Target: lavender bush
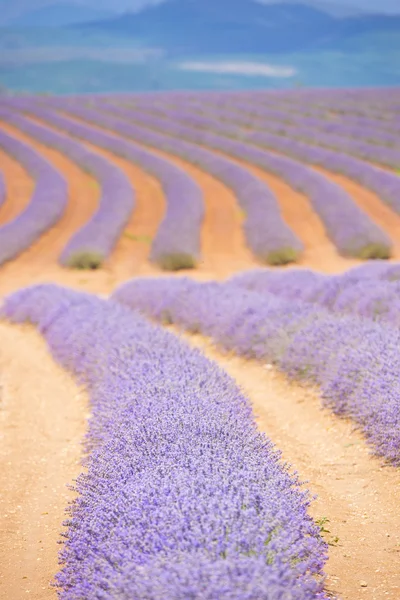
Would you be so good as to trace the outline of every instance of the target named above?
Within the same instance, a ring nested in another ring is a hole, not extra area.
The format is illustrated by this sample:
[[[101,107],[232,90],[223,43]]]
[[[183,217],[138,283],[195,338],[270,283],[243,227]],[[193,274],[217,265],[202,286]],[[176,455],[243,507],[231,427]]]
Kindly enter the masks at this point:
[[[321,570],[326,559],[326,547],[319,536],[319,529],[307,514],[308,496],[279,461],[279,456],[269,440],[257,430],[249,403],[230,378],[213,363],[171,334],[151,325],[138,315],[117,304],[52,285],[41,285],[19,291],[6,300],[2,315],[15,322],[33,321],[43,334],[55,359],[88,388],[92,413],[87,441],[87,473],[79,477],[77,484],[79,495],[72,507],[66,543],[61,555],[63,567],[57,578],[61,600],[89,599],[184,600],[199,598],[203,600],[326,600],[322,587]]]
[[[60,260],[63,265],[75,268],[98,268],[111,253],[122,232],[133,210],[133,191],[128,179],[122,171],[101,156],[89,150],[82,144],[71,139],[67,136],[31,121],[25,117],[0,105],[0,117],[41,142],[51,147],[55,147],[96,178],[101,187],[101,192],[98,209],[93,216],[70,240],[61,255]]]
[[[364,433],[374,452],[400,467],[400,386],[398,380],[400,357],[400,329],[353,315],[334,314],[322,307],[294,299],[287,300],[274,294],[252,292],[232,283],[197,283],[188,279],[170,279],[137,279],[122,285],[112,296],[113,300],[146,314],[162,322],[174,323],[190,331],[199,331],[211,337],[223,347],[244,356],[272,362],[289,375],[320,386],[324,402],[337,414],[351,417]]]
[[[295,137],[302,137],[321,142],[344,151],[348,150],[369,159],[381,162],[382,158],[381,153],[385,156],[386,149],[378,146],[395,146],[399,150],[399,136],[382,129],[380,124],[375,121],[365,119],[361,122],[344,120],[337,117],[321,118],[314,106],[311,112],[312,116],[301,115],[301,105],[295,104],[291,105],[289,111],[277,110],[269,105],[264,106],[250,98],[243,100],[234,99],[222,109],[212,102],[209,110],[216,116],[224,120],[238,123],[258,129],[277,127]],[[190,104],[194,109],[208,112],[210,106],[200,102]],[[388,157],[395,156],[389,153]],[[356,144],[355,141],[362,142]]]
[[[68,188],[67,183],[60,173],[46,160],[31,147],[0,130],[0,147],[7,153],[11,155],[31,174],[35,181],[35,187],[28,206],[13,220],[0,227],[0,265],[14,258],[39,238],[41,234],[51,227],[61,218],[68,200]]]
[[[232,277],[231,282],[247,289],[261,293],[274,294],[288,300],[300,300],[317,304],[334,312],[354,314],[390,324],[396,327],[400,327],[400,264],[392,264],[373,262],[352,269],[341,275],[325,275],[306,269],[292,269],[278,272],[266,269],[257,269],[238,274]]]
[[[0,206],[3,204],[6,198],[6,187],[3,175],[0,171]]]
[[[381,200],[390,205],[395,211],[400,213],[400,181],[398,176],[343,152],[339,152],[316,145],[316,137],[310,138],[309,130],[289,126],[282,121],[266,120],[261,127],[254,122],[251,130],[238,127],[238,125],[245,124],[247,129],[252,122],[245,115],[241,104],[241,115],[212,110],[211,114],[192,117],[192,124],[207,127],[211,130],[218,130],[221,134],[266,148],[278,151],[310,164],[318,165],[330,171],[344,174],[377,194]],[[181,112],[181,119],[189,119],[192,115]],[[374,150],[382,157],[385,149]],[[396,166],[397,158],[390,164]],[[382,158],[377,161],[386,164]],[[226,121],[221,123],[222,118]],[[309,143],[303,140],[308,139]]]
[[[286,124],[280,129],[286,137],[298,139],[316,146],[321,146],[337,150],[343,153],[356,156],[371,162],[394,168],[400,168],[400,149],[396,148],[388,148],[369,143],[369,142],[340,135],[329,132],[323,131],[299,123],[292,126]],[[259,129],[257,123],[253,123],[253,129]],[[266,129],[269,129],[267,124]]]
[[[282,219],[276,198],[265,184],[255,177],[246,169],[224,157],[182,140],[183,136],[179,127],[177,131],[178,139],[171,139],[171,137],[122,120],[90,109],[74,106],[70,101],[62,105],[68,112],[85,120],[99,124],[112,130],[117,133],[167,151],[200,166],[221,180],[232,189],[246,215],[244,228],[247,244],[257,258],[270,264],[283,264],[295,261],[302,249],[302,244]],[[175,133],[175,126],[171,122],[170,127]],[[60,108],[60,101],[56,104]]]
[[[85,140],[125,158],[140,166],[158,178],[162,185],[167,202],[166,212],[152,245],[150,258],[163,269],[172,270],[195,267],[200,255],[200,230],[204,212],[204,204],[201,190],[185,172],[170,162],[154,154],[138,145],[75,120],[60,115],[31,101],[18,99],[17,107],[31,114],[79,139]]]
[[[140,111],[124,111],[125,115],[143,122],[164,132],[221,150],[226,153],[253,163],[284,178],[291,186],[308,196],[314,208],[324,223],[330,237],[340,252],[346,256],[356,256],[363,259],[374,258],[389,258],[391,251],[391,243],[389,238],[352,200],[341,188],[319,173],[289,158],[262,150],[244,142],[222,137],[214,133],[179,124],[179,117],[173,112],[173,119],[166,120],[152,115],[147,116]],[[93,116],[93,111],[78,109],[80,114],[93,118],[98,122],[105,122],[107,126],[120,133],[132,131],[132,136],[137,129],[120,119],[103,115]],[[209,129],[213,130],[213,121],[209,119]],[[67,108],[75,114],[77,109]],[[293,142],[288,140],[288,146]]]

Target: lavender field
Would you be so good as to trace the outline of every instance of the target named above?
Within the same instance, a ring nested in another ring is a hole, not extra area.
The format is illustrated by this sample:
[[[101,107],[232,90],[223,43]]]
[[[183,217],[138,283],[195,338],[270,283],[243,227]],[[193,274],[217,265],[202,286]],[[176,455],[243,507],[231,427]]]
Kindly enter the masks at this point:
[[[192,92],[66,96],[0,95],[0,335],[0,450],[5,470],[0,479],[5,499],[0,558],[5,567],[0,589],[8,597],[123,600],[368,600],[399,599],[400,495],[400,89],[328,90],[297,89],[288,91]],[[74,481],[69,497],[62,487]]]

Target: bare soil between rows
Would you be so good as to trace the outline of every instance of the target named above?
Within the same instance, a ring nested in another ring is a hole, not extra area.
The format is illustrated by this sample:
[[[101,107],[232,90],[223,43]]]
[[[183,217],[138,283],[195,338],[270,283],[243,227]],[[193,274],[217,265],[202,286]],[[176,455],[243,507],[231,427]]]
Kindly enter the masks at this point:
[[[211,341],[200,336],[181,335],[183,339],[197,348],[231,375],[252,404],[257,424],[281,451],[284,461],[290,463],[306,486],[318,498],[311,504],[310,512],[316,520],[327,519],[325,527],[330,532],[323,535],[329,545],[329,560],[326,566],[327,588],[334,596],[343,600],[397,600],[400,596],[400,521],[399,514],[400,492],[400,471],[383,465],[381,461],[372,457],[360,433],[354,430],[354,424],[347,420],[338,418],[321,407],[321,399],[316,391],[288,381],[284,374],[260,363],[243,359],[215,348]]]
[[[282,374],[258,364],[222,354],[202,337],[185,337],[234,377],[253,404],[259,426],[282,451],[284,460],[292,464],[318,499],[312,503],[311,512],[317,519],[328,518],[329,561],[327,567],[329,590],[344,600],[392,600],[400,598],[400,518],[399,513],[400,473],[371,457],[364,441],[351,424],[321,410],[319,395],[296,384],[289,384]],[[86,394],[53,362],[41,337],[30,328],[0,323],[0,447],[1,457],[0,488],[3,493],[0,539],[0,598],[56,598],[56,590],[48,585],[58,570],[57,557],[65,507],[73,496],[66,486],[80,471],[81,444],[89,409]],[[56,165],[69,181],[70,191],[68,210],[58,225],[18,258],[0,268],[0,296],[31,283],[51,281],[96,293],[108,294],[121,282],[133,276],[162,274],[148,261],[149,242],[154,236],[165,210],[165,202],[160,184],[136,166],[105,151],[99,151],[125,171],[136,191],[136,208],[112,256],[103,269],[91,272],[68,271],[57,264],[57,257],[70,236],[89,218],[97,206],[99,191],[97,184],[68,159],[21,135]],[[182,160],[167,156],[171,161],[186,169],[203,189],[206,213],[202,234],[203,260],[197,271],[183,273],[201,279],[221,279],[241,269],[257,266],[246,247],[241,227],[242,216],[231,191],[215,179]],[[339,257],[305,199],[277,178],[263,174],[278,196],[285,220],[296,228],[306,247],[302,265],[328,272],[339,272],[348,268],[350,262]],[[13,217],[27,205],[33,182],[17,164],[5,161],[2,165],[8,185],[7,209]],[[303,211],[307,211],[308,219],[301,218]]]

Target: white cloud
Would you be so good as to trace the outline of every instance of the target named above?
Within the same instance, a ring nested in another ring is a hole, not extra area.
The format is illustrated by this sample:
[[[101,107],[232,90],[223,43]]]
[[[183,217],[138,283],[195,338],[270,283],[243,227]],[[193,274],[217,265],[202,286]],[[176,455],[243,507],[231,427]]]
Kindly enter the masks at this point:
[[[155,48],[115,48],[69,47],[53,47],[49,48],[48,47],[38,48],[25,48],[9,50],[1,50],[0,57],[0,66],[5,66],[9,67],[21,65],[40,63],[49,63],[73,60],[90,60],[108,62],[123,64],[139,64],[148,62],[149,60],[160,59],[163,57],[163,50]]]
[[[249,76],[255,76],[274,77],[285,78],[294,76],[297,72],[293,67],[287,66],[278,66],[260,62],[238,61],[223,61],[213,62],[191,61],[179,63],[178,68],[182,70],[223,74],[233,74]]]

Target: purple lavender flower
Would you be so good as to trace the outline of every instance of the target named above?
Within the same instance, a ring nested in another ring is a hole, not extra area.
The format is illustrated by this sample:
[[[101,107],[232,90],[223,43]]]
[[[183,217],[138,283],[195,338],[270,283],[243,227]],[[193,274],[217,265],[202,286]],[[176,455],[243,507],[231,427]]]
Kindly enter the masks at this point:
[[[165,111],[165,115],[169,115],[169,120],[152,115],[148,116],[143,111],[123,110],[125,117],[130,115],[131,119],[143,121],[152,127],[206,146],[212,147],[231,155],[251,162],[266,170],[282,176],[291,186],[308,195],[314,208],[326,226],[327,232],[336,246],[342,254],[366,259],[371,258],[389,258],[391,250],[391,243],[387,234],[374,223],[353,201],[344,190],[319,173],[287,157],[262,150],[247,143],[213,133],[214,128],[218,131],[219,125],[212,119],[202,119],[209,124],[206,130],[179,124],[179,111]],[[121,119],[114,119],[107,116],[97,117],[99,122],[105,121],[115,130],[142,134],[143,128],[124,123]],[[279,141],[283,139],[288,149],[289,154],[293,153],[289,148],[297,142],[274,136]],[[247,133],[245,137],[251,141],[258,140],[257,134]],[[160,138],[158,133],[152,137]],[[147,136],[153,136],[148,131]],[[236,131],[231,128],[231,133]]]
[[[324,306],[336,303],[342,282],[334,280],[333,290],[329,291],[329,278],[325,275],[325,282],[321,282],[309,272],[293,273],[290,299],[267,291],[260,293],[245,289],[235,281],[224,283],[199,283],[186,279],[137,279],[126,283],[114,292],[112,299],[135,310],[139,310],[157,320],[174,323],[190,331],[199,331],[211,337],[223,347],[247,357],[265,360],[275,364],[289,375],[320,386],[325,403],[337,414],[343,414],[353,419],[364,433],[374,452],[396,465],[400,465],[400,389],[398,383],[400,329],[382,320],[374,320],[353,314],[347,315],[329,310]],[[304,287],[305,297],[309,284],[314,294],[319,284],[319,294],[324,294],[323,305],[293,298],[296,288]],[[272,285],[283,282],[283,273],[272,273]]]
[[[0,227],[0,264],[12,259],[36,241],[39,237],[43,233],[60,219],[67,203],[68,195],[68,188],[67,183],[60,173],[46,160],[31,147],[0,130],[0,146],[6,152],[14,157],[31,174],[35,181],[35,187],[28,206],[13,220]]]
[[[0,171],[0,206],[3,204],[6,198],[6,185],[5,183],[3,174]]]
[[[167,209],[152,245],[150,258],[164,269],[171,270],[195,267],[200,255],[200,230],[204,212],[204,204],[201,190],[186,172],[168,161],[133,143],[78,121],[60,115],[48,108],[42,108],[37,101],[18,99],[16,105],[19,109],[36,116],[48,123],[65,131],[72,136],[85,140],[104,148],[137,164],[157,177],[161,182],[167,201]],[[74,114],[90,120],[90,111],[84,112],[76,110]]]
[[[139,315],[115,303],[51,285],[42,285],[22,290],[7,298],[2,315],[15,322],[31,321],[40,328],[55,359],[87,387],[91,400],[92,415],[87,442],[87,472],[79,477],[77,484],[79,495],[71,509],[67,539],[61,557],[63,568],[57,579],[62,600],[101,598],[149,600],[201,598],[205,600],[268,600],[286,597],[292,600],[327,600],[322,588],[321,570],[326,559],[326,546],[320,537],[318,528],[307,513],[309,497],[279,461],[279,456],[269,440],[257,430],[249,402],[240,392],[231,378],[206,358],[171,334],[149,323]]]
[[[101,186],[101,194],[98,208],[93,217],[73,236],[64,249],[60,258],[61,263],[66,266],[80,268],[98,268],[111,253],[121,233],[131,214],[133,207],[133,192],[129,180],[121,170],[99,155],[89,150],[82,144],[71,139],[67,136],[33,122],[19,114],[0,105],[0,116],[29,135],[50,147],[55,147],[68,156],[75,162],[94,176]]]

